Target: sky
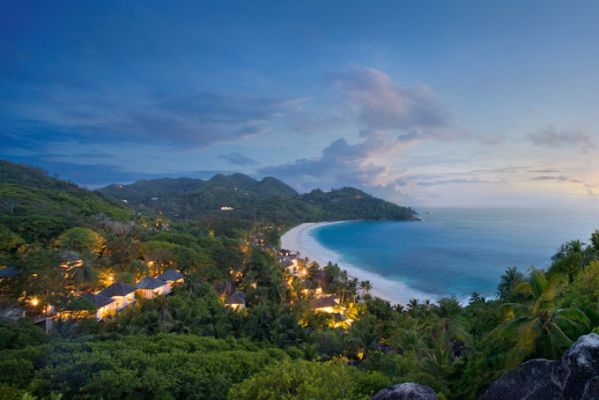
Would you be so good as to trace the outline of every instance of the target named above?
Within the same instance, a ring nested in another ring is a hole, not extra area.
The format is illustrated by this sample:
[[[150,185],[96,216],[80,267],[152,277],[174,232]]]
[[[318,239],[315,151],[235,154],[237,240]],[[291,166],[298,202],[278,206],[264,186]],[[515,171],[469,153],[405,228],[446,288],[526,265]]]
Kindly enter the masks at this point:
[[[394,202],[417,207],[462,206],[475,207],[596,206],[599,199],[599,1],[299,1],[103,2],[7,0],[0,2],[0,158],[43,167],[51,173],[89,188],[166,176],[207,178],[217,173],[243,172],[254,177],[276,176],[302,192],[318,187],[324,189],[353,186]]]

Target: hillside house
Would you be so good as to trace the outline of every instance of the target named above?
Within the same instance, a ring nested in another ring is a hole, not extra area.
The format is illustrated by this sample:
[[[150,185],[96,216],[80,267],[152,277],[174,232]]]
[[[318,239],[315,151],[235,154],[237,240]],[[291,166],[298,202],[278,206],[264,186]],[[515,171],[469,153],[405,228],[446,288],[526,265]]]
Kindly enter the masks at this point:
[[[236,311],[238,311],[246,308],[246,297],[244,293],[237,291],[229,296],[226,300],[224,305]]]
[[[117,311],[122,309],[128,305],[135,302],[135,293],[137,289],[136,287],[126,283],[114,283],[109,286],[100,292],[99,295],[113,299],[116,304],[115,308]]]
[[[95,317],[97,320],[101,320],[106,317],[114,314],[117,310],[117,304],[112,298],[103,296],[98,294],[87,293],[82,295],[82,299],[83,298],[91,302],[95,309]]]
[[[145,277],[136,285],[137,291],[143,298],[152,299],[158,296],[165,295],[171,292],[171,288],[167,281],[151,277]]]
[[[339,299],[333,295],[329,295],[331,296],[326,296],[315,299],[314,300],[312,305],[312,309],[316,312],[334,313],[339,311],[342,308],[339,304]]]
[[[169,287],[169,292],[172,287],[183,283],[184,281],[185,276],[179,271],[175,269],[167,269],[157,278],[168,283]]]

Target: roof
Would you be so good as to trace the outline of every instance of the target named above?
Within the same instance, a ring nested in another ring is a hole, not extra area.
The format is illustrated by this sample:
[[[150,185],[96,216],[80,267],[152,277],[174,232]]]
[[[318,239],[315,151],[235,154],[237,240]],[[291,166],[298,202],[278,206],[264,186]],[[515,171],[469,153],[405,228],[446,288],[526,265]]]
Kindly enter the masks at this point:
[[[125,296],[136,291],[136,287],[126,283],[113,283],[98,294],[107,297],[121,296]]]
[[[240,292],[235,292],[229,296],[225,302],[225,304],[241,304],[245,305],[246,303],[246,297],[244,293]]]
[[[137,289],[155,289],[160,287],[166,285],[166,281],[151,277],[145,277],[136,285]]]
[[[287,257],[284,257],[280,262],[282,266],[286,268],[287,267],[293,266],[295,264],[293,260]]]
[[[89,300],[95,306],[97,310],[98,309],[114,302],[114,300],[108,297],[98,294],[93,294],[87,293],[82,295],[82,298]]]
[[[313,304],[313,308],[318,308],[333,307],[337,305],[336,297],[332,295],[316,299],[314,303]]]
[[[167,269],[157,278],[164,281],[175,281],[184,278],[183,274],[177,270],[173,269]]]
[[[7,267],[0,269],[0,278],[11,277],[12,277],[20,273],[20,270],[14,267]]]

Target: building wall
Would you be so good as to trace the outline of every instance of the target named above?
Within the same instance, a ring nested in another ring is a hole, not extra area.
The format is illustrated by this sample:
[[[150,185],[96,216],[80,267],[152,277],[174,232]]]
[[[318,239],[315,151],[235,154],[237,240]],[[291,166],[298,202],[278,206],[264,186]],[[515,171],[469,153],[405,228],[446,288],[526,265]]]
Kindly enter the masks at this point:
[[[140,295],[143,298],[148,299],[152,299],[155,297],[155,293],[153,290],[149,289],[138,289],[137,291]]]

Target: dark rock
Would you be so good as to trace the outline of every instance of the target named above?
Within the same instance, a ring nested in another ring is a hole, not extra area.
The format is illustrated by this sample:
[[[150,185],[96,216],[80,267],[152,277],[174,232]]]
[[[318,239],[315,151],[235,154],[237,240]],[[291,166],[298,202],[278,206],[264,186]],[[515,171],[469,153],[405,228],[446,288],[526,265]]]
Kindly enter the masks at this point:
[[[431,388],[414,383],[404,383],[395,385],[389,388],[383,389],[374,395],[371,400],[437,400],[435,393]]]
[[[517,368],[506,372],[503,376],[489,387],[489,388],[478,400],[599,400],[599,335],[593,333],[580,337],[566,352],[560,360],[552,361],[540,359],[528,361]]]

